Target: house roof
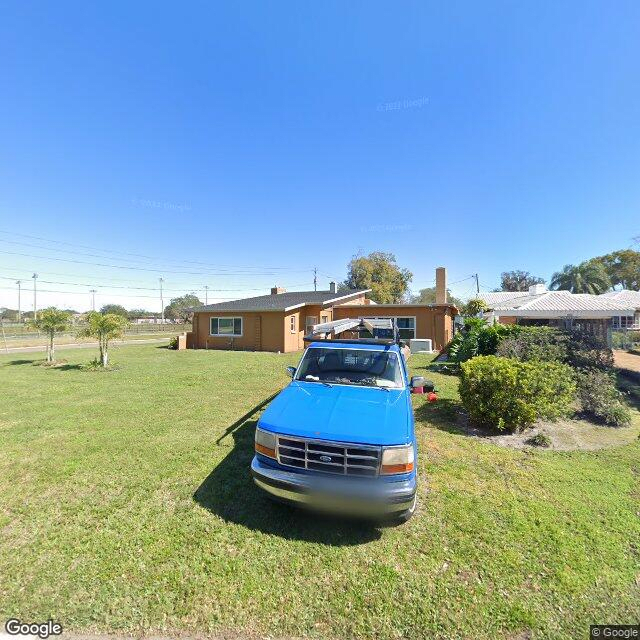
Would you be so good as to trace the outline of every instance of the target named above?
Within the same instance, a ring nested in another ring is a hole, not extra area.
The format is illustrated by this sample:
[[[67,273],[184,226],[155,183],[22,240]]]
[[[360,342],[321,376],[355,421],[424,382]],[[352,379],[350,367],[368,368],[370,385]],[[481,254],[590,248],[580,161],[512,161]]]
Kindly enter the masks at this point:
[[[367,293],[371,289],[358,289],[340,293],[329,291],[300,291],[266,295],[206,305],[194,308],[193,312],[222,311],[252,312],[271,311],[287,311],[307,305],[324,305],[334,302],[345,301],[357,295]]]
[[[609,297],[586,294],[574,294],[568,291],[545,291],[535,294],[528,292],[495,292],[479,295],[492,310],[500,315],[510,315],[520,317],[559,317],[570,316],[588,318],[604,318],[633,312],[632,305],[624,301],[615,300]]]
[[[600,297],[614,300],[623,304],[632,306],[636,309],[640,310],[640,291],[636,291],[623,289],[618,291],[613,291],[602,294]]]

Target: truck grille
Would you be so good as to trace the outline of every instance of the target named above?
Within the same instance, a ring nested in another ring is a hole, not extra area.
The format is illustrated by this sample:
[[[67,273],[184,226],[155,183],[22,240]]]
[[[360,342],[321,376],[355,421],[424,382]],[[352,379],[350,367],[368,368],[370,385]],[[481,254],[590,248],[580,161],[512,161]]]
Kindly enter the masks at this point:
[[[285,436],[277,436],[277,460],[282,465],[315,471],[345,475],[360,476],[376,476],[379,470],[381,451],[380,447],[297,438]]]

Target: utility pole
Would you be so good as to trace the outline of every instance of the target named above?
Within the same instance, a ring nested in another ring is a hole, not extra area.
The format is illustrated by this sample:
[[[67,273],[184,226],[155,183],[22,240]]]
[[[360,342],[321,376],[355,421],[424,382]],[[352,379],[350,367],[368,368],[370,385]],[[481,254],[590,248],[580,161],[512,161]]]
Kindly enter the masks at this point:
[[[480,294],[479,278],[477,272],[474,276],[476,281],[476,288],[477,296],[481,295]]]
[[[90,292],[92,295],[92,311],[95,311],[95,295],[97,291],[95,289],[91,289]]]
[[[314,267],[314,291],[317,291],[317,268]]]
[[[159,278],[160,290],[161,311],[161,315],[162,323],[164,326],[165,318],[164,312],[163,293],[163,283],[164,281],[162,277]]]
[[[17,280],[16,283],[18,287],[18,300],[17,319],[19,323],[21,320],[21,280]]]
[[[209,286],[205,285],[204,287],[205,293],[205,305],[208,305],[208,294]]]
[[[32,277],[34,282],[33,283],[33,300],[34,318],[34,322],[37,318],[37,287],[36,283],[37,283],[38,274],[34,273]]]

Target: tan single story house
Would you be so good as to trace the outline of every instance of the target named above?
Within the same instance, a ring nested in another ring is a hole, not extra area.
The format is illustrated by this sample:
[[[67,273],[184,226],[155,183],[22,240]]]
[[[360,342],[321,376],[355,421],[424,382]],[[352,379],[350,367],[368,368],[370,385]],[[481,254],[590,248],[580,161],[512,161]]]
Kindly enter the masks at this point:
[[[332,282],[327,291],[308,291],[286,292],[283,288],[273,287],[269,295],[260,296],[207,305],[194,309],[193,328],[187,335],[186,348],[290,352],[302,350],[304,346],[304,336],[309,333],[316,324],[349,317],[396,318],[402,339],[422,338],[431,339],[435,349],[441,350],[453,336],[453,318],[459,312],[455,306],[446,302],[445,269],[439,268],[437,276],[438,303],[430,305],[418,304],[378,305],[366,298],[369,289],[352,290],[338,292],[336,284]]]

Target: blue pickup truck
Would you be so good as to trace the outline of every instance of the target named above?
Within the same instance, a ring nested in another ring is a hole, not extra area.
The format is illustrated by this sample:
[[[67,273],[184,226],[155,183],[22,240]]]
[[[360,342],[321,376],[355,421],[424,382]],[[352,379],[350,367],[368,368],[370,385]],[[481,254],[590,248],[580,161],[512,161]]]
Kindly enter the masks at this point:
[[[410,390],[430,383],[421,377],[409,378],[401,344],[397,339],[327,339],[309,342],[298,367],[287,367],[292,380],[271,403],[258,422],[255,438],[255,454],[251,468],[255,483],[272,497],[291,503],[326,510],[399,522],[407,521],[415,512],[417,475],[416,464],[417,451]]]

